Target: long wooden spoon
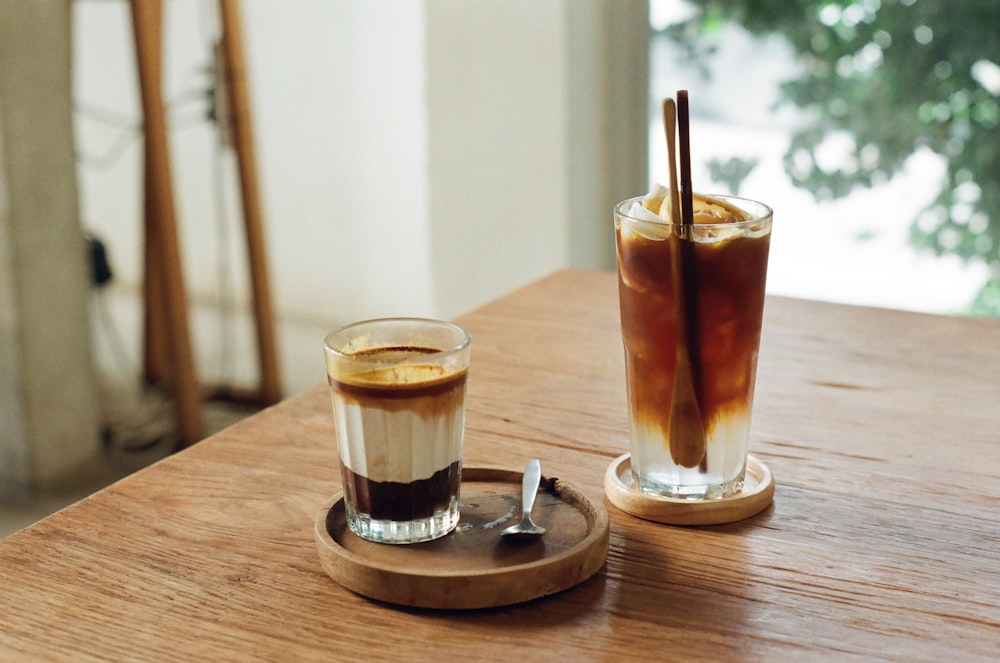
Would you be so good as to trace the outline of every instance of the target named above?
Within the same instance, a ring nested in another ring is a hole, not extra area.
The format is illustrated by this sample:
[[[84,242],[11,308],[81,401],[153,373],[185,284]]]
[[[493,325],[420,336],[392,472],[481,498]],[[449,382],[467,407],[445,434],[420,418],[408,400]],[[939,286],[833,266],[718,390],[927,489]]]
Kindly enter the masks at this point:
[[[691,270],[685,269],[686,253],[684,246],[690,240],[685,237],[692,221],[690,182],[686,182],[687,209],[682,209],[683,205],[679,194],[675,148],[675,136],[677,120],[677,109],[673,98],[663,99],[663,116],[667,143],[670,183],[671,209],[671,221],[676,235],[670,238],[672,271],[676,309],[676,360],[668,437],[671,456],[675,463],[684,467],[694,467],[700,464],[705,454],[705,428],[696,392],[694,368],[691,358],[691,343],[697,343],[697,338],[691,338],[689,332],[694,326],[690,317],[692,311],[685,282]],[[690,159],[689,151],[685,149],[686,157]],[[682,175],[690,170],[682,168]]]

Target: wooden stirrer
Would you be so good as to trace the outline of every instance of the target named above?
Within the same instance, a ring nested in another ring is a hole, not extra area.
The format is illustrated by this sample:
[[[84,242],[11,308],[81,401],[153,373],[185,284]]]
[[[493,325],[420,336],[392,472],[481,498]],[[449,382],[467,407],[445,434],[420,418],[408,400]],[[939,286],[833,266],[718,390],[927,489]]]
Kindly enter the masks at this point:
[[[679,109],[672,98],[663,99],[663,114],[667,143],[670,180],[671,220],[676,235],[670,238],[672,271],[676,309],[676,360],[668,437],[671,456],[675,463],[684,467],[694,467],[700,464],[705,455],[705,430],[696,390],[697,374],[692,356],[697,354],[697,312],[692,280],[693,270],[685,267],[691,260],[688,236],[693,220],[693,213],[690,177],[689,133],[686,91],[679,91],[678,96],[681,126],[681,183],[679,196],[675,146],[675,135]]]

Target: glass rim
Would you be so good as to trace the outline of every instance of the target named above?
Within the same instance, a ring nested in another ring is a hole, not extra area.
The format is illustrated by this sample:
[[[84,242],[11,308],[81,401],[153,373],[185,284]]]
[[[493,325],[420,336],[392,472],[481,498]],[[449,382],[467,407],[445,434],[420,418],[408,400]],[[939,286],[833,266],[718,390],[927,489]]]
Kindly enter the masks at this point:
[[[349,323],[328,332],[324,338],[324,350],[328,353],[342,359],[354,361],[365,361],[365,356],[356,354],[345,353],[331,344],[331,339],[335,336],[362,327],[383,324],[416,324],[450,330],[456,332],[461,336],[461,340],[456,344],[445,348],[438,349],[421,355],[426,358],[454,354],[462,351],[471,344],[472,337],[469,331],[458,325],[447,321],[424,317],[390,317],[372,318]],[[372,357],[372,361],[384,363],[385,359],[377,360]]]
[[[703,223],[693,224],[700,228],[706,229],[742,227],[760,223],[766,219],[773,219],[773,210],[769,205],[753,199],[729,194],[707,194],[698,192],[699,195],[709,198],[717,198],[730,202],[743,203],[760,208],[760,213],[755,213],[741,204],[736,205],[743,211],[753,214],[752,218],[742,221],[719,223]],[[645,195],[628,198],[615,205],[614,214],[632,222],[669,227],[681,225],[675,223],[671,220],[663,219],[654,220],[647,218],[639,218],[628,213],[627,207],[636,202],[641,203],[648,197]]]

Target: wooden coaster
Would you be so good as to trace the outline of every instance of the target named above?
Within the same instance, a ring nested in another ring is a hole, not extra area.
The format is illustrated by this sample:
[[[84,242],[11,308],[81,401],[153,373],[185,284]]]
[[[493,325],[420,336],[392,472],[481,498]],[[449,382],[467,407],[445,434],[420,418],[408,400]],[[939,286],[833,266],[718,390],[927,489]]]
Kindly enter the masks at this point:
[[[586,580],[600,569],[608,555],[609,521],[607,510],[561,479],[543,477],[532,515],[535,522],[548,530],[542,538],[526,543],[501,538],[501,529],[520,520],[521,472],[494,468],[463,468],[460,507],[460,522],[454,531],[438,540],[402,545],[374,543],[361,539],[348,529],[342,493],[329,500],[315,516],[314,533],[322,568],[329,576],[351,591],[378,600],[406,606],[443,609],[471,609],[515,604],[566,590]]]
[[[636,484],[631,469],[630,454],[624,454],[611,463],[605,475],[605,492],[610,502],[623,511],[643,519],[674,525],[709,525],[733,522],[747,518],[760,512],[772,502],[774,491],[774,478],[769,468],[753,456],[748,456],[746,475],[743,488],[739,493],[726,498],[707,500],[691,500],[652,495],[642,492]]]

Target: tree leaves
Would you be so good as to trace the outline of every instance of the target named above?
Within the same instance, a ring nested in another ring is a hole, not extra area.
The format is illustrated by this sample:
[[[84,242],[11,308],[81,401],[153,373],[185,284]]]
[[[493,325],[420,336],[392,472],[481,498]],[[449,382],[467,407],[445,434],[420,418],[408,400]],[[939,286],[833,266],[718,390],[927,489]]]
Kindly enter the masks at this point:
[[[667,28],[666,32],[693,61],[717,48],[722,20],[734,21],[756,36],[782,36],[801,60],[800,74],[781,85],[782,100],[806,111],[806,123],[794,132],[783,163],[792,181],[821,200],[846,196],[857,187],[870,188],[898,174],[913,153],[926,147],[946,160],[946,175],[933,202],[911,224],[911,242],[916,246],[990,265],[993,276],[980,293],[972,310],[1000,316],[1000,142],[996,133],[1000,125],[1000,83],[989,76],[1000,77],[1000,3],[995,0],[818,0],[712,0],[694,3],[691,18]],[[846,135],[852,140],[844,163],[832,167],[816,157],[821,145]],[[747,163],[743,158],[713,165],[713,176],[732,187]]]

